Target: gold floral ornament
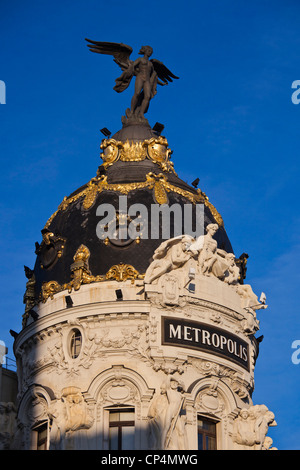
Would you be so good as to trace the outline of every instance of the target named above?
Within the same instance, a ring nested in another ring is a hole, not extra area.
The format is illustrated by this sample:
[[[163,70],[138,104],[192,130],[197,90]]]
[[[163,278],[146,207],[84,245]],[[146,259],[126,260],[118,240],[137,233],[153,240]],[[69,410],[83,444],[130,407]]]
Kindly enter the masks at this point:
[[[129,141],[128,139],[124,142],[113,139],[104,139],[101,144],[100,147],[104,152],[100,155],[103,161],[103,166],[105,169],[117,161],[135,162],[144,160],[147,158],[160,166],[163,171],[175,173],[173,164],[170,160],[170,156],[172,152],[168,147],[168,143],[165,137],[160,136],[157,139],[153,138],[142,141]]]
[[[114,280],[121,281],[125,281],[129,279],[131,279],[132,283],[133,283],[135,279],[139,278],[139,279],[143,278],[135,268],[131,265],[120,263],[120,264],[112,266],[106,274],[106,279],[109,280],[113,279]]]
[[[133,266],[121,263],[117,265],[112,266],[106,274],[105,276],[101,275],[93,276],[90,271],[89,266],[90,251],[83,243],[77,250],[73,258],[74,260],[70,267],[72,274],[72,278],[70,282],[65,284],[60,285],[57,281],[51,281],[43,283],[40,298],[40,299],[44,304],[50,296],[52,300],[55,294],[67,290],[70,294],[74,288],[74,291],[78,291],[82,284],[86,284],[108,280],[124,281],[131,278],[132,282],[136,279],[142,279],[143,277]]]
[[[147,149],[145,141],[129,142],[127,139],[125,143],[120,143],[119,149],[119,157],[121,161],[142,161],[146,159],[147,157]]]

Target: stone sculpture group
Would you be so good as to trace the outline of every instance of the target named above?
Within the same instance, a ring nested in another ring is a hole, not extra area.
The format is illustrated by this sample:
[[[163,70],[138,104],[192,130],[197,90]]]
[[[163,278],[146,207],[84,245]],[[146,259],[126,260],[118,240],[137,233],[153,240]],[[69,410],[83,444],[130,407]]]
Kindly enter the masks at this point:
[[[195,240],[191,235],[184,235],[170,239],[164,242],[155,250],[152,261],[145,274],[144,281],[145,284],[151,284],[158,281],[163,275],[179,268],[186,267],[197,274],[205,276],[213,276],[233,287],[242,298],[242,308],[251,308],[254,310],[267,307],[259,302],[250,285],[242,283],[241,268],[237,265],[235,255],[218,248],[217,241],[213,238],[219,228],[218,224],[209,224],[206,228],[206,234],[200,236]]]

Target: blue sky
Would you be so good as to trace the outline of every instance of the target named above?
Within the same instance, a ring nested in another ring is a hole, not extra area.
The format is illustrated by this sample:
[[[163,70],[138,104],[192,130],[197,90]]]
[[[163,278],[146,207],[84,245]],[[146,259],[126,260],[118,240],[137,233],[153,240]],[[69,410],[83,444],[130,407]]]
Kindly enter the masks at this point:
[[[300,339],[300,326],[298,300],[299,278],[300,220],[298,199],[300,106],[292,103],[292,81],[300,79],[300,38],[299,27],[300,3],[296,0],[274,1],[194,0],[184,2],[162,0],[149,2],[130,0],[95,1],[63,0],[41,1],[1,0],[0,9],[1,60],[0,77],[6,84],[6,104],[0,106],[1,199],[0,203],[1,283],[1,312],[0,339],[6,343],[12,357],[12,340],[8,329],[20,330],[26,279],[23,266],[34,267],[34,243],[41,240],[41,229],[64,197],[94,177],[100,161],[101,127],[107,127],[114,133],[121,128],[121,118],[131,99],[132,87],[118,95],[113,89],[114,81],[121,72],[111,57],[91,54],[83,38],[124,43],[133,47],[135,59],[141,45],[150,44],[154,50],[153,57],[163,61],[180,79],[166,87],[159,87],[158,93],[151,103],[147,117],[152,126],[158,121],[165,125],[164,133],[173,152],[172,159],[179,177],[190,183],[199,176],[201,188],[223,216],[225,227],[237,256],[244,252],[249,254],[247,279],[256,293],[266,292],[269,309],[258,312],[263,339],[255,373],[254,404],[266,404],[275,414],[278,426],[268,432],[278,449],[300,449],[300,415],[299,408],[300,366],[292,363],[292,342]]]

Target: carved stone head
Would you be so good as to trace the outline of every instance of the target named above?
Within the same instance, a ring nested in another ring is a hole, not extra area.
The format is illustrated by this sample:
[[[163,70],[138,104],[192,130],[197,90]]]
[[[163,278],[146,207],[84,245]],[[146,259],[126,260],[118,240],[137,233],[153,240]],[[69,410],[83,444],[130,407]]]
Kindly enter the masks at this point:
[[[151,56],[153,52],[153,48],[150,46],[142,46],[139,52],[139,54],[145,55],[143,54],[145,54],[149,57]]]

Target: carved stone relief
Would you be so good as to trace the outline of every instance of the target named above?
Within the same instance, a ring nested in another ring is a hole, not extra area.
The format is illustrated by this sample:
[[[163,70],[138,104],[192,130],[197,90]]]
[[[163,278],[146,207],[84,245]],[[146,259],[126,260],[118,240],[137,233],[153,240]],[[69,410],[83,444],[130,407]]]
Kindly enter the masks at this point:
[[[189,304],[198,305],[202,307],[210,303],[191,295],[191,285],[201,285],[203,277],[217,278],[219,282],[224,282],[240,302],[238,308],[242,309],[243,313],[234,312],[224,306],[211,303],[210,308],[227,314],[236,320],[240,320],[235,328],[237,332],[241,331],[248,335],[254,334],[259,328],[259,322],[256,317],[256,310],[267,307],[264,301],[258,301],[258,297],[254,294],[250,285],[242,283],[244,279],[244,269],[241,275],[241,270],[244,265],[232,254],[219,249],[216,241],[213,237],[218,228],[218,224],[208,224],[206,235],[198,237],[196,240],[190,236],[184,235],[165,241],[155,250],[152,261],[145,274],[144,281],[146,297],[153,305],[159,308],[182,308],[185,315],[189,315]],[[222,322],[222,317],[215,314],[210,319],[215,322]]]
[[[234,255],[218,248],[217,241],[213,238],[219,227],[217,224],[209,224],[206,228],[206,235],[199,236],[196,240],[192,237],[188,235],[179,236],[168,240],[164,242],[155,250],[152,262],[145,273],[144,284],[157,284],[159,278],[168,273],[176,271],[180,268],[184,268],[187,272],[184,278],[188,279],[198,275],[213,276],[223,281],[229,285],[241,296],[242,308],[251,306],[255,310],[266,307],[261,305],[258,301],[257,297],[253,292],[251,286],[243,284],[245,268],[241,273],[241,259],[237,260]],[[173,288],[173,297],[174,295],[174,286]]]
[[[135,404],[139,403],[140,399],[139,393],[136,387],[127,379],[121,376],[116,378],[108,383],[101,391],[97,402],[104,406],[111,405],[117,405],[130,403]]]
[[[120,366],[115,365],[111,368],[104,371],[93,381],[93,387],[89,391],[95,399],[96,407],[96,419],[101,429],[101,434],[106,422],[104,415],[112,406],[127,406],[134,407],[136,423],[145,418],[145,408],[149,402],[153,395],[153,389],[149,389],[147,384],[143,377],[133,370]],[[108,429],[104,430],[104,434],[108,433]],[[137,432],[139,432],[139,425],[137,424]]]
[[[164,277],[161,284],[163,289],[162,294],[162,300],[164,305],[178,305],[179,301],[179,280],[177,277],[170,275],[172,274],[168,274],[164,276]]]
[[[162,243],[155,251],[153,256],[153,260],[146,272],[144,280],[144,284],[151,284],[166,273],[179,268],[186,264],[186,262],[192,257],[188,249],[194,239],[191,236],[185,235],[184,236],[173,238]]]
[[[195,403],[195,407],[197,411],[201,411],[212,415],[219,416],[224,412],[225,406],[223,399],[218,390],[218,379],[215,379],[210,386],[200,391],[197,396]]]
[[[239,415],[234,421],[232,435],[232,441],[233,439],[235,449],[256,450],[268,449],[271,444],[269,439],[265,442],[269,426],[276,426],[275,415],[264,405],[255,405],[248,408],[241,409]]]
[[[150,405],[148,413],[150,437],[152,444],[152,449],[175,450],[184,450],[188,448],[187,443],[186,428],[185,430],[186,418],[184,413],[184,406],[183,386],[178,380],[173,377],[169,378],[161,384],[160,391],[154,397]]]
[[[253,388],[244,377],[244,376],[241,372],[225,366],[218,364],[214,362],[201,359],[195,358],[190,357],[187,362],[192,365],[203,377],[217,377],[218,379],[222,379],[224,383],[228,383],[233,392],[240,398],[244,400],[249,400]]]
[[[48,416],[50,420],[50,449],[57,450],[82,448],[82,444],[86,446],[86,430],[92,427],[94,420],[94,410],[89,409],[88,405],[84,398],[80,388],[78,387],[70,386],[64,388],[61,392],[59,397],[48,406]]]
[[[22,362],[22,385],[21,389],[25,389],[33,380],[37,372],[43,368],[47,368],[47,372],[52,375],[53,371],[60,375],[64,373],[70,378],[79,375],[82,369],[89,369],[97,358],[103,358],[105,353],[117,349],[123,348],[128,355],[141,359],[152,365],[154,361],[151,357],[149,347],[149,327],[151,331],[152,342],[157,329],[157,323],[154,319],[149,325],[148,322],[120,328],[122,329],[107,326],[97,330],[97,324],[93,323],[94,328],[88,327],[88,322],[76,320],[74,321],[69,321],[56,327],[54,332],[53,339],[49,338],[52,334],[49,335],[47,331],[36,335],[35,342],[40,341],[40,345],[46,339],[52,339],[44,345],[45,351],[37,361],[31,353],[32,346],[31,342],[25,343],[17,354]],[[74,359],[70,356],[68,342],[69,344],[70,333],[74,327],[78,328],[82,333],[82,349],[78,357]],[[21,353],[26,349],[26,354]]]

